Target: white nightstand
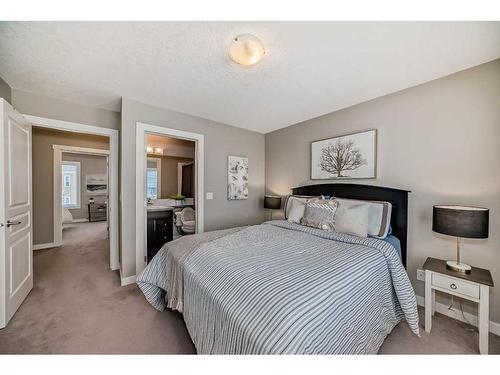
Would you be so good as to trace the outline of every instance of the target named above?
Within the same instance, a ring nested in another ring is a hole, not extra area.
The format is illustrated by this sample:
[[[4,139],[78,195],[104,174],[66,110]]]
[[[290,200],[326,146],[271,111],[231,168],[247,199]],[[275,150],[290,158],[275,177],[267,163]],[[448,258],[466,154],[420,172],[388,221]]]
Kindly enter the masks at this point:
[[[423,267],[425,271],[425,331],[430,333],[432,325],[432,317],[435,311],[435,292],[436,290],[478,303],[479,350],[481,354],[488,354],[489,314],[489,288],[494,286],[490,271],[484,269],[472,267],[471,274],[460,273],[446,268],[446,261],[428,257]]]

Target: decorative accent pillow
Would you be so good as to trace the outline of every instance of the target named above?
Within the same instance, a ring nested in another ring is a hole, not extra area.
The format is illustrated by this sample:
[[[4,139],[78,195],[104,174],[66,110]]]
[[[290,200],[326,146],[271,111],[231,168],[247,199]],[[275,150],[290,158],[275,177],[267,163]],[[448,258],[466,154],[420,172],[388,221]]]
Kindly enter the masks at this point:
[[[304,204],[313,199],[317,199],[321,197],[314,196],[294,195],[289,195],[286,199],[284,206],[284,210],[285,218],[288,219],[288,216],[292,206],[292,202],[297,201],[297,200],[303,202]]]
[[[360,204],[368,206],[368,210],[369,212],[367,221],[368,225],[368,235],[382,239],[387,237],[390,227],[392,208],[391,203],[383,201],[368,201],[349,199],[338,198],[339,206],[343,205],[348,207],[352,206],[356,206]]]
[[[336,232],[344,233],[366,238],[368,235],[368,222],[370,206],[364,203],[350,204],[340,201],[337,208],[334,227]]]
[[[304,214],[306,203],[304,200],[298,199],[292,199],[290,202],[290,206],[288,212],[287,221],[295,223],[300,224],[301,220],[304,215]]]
[[[306,203],[303,217],[301,221],[302,224],[308,226],[317,228],[329,231],[334,231],[335,214],[338,204],[338,202],[334,200],[326,200],[316,199],[310,201]]]

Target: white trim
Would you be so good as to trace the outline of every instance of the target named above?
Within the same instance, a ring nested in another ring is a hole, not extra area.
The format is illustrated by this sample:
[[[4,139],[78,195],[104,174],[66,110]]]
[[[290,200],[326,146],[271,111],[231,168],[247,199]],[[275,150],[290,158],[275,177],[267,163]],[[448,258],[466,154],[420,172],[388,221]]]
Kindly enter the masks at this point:
[[[109,145],[108,168],[109,173],[108,190],[109,197],[108,202],[110,242],[110,269],[115,270],[120,268],[119,257],[119,203],[118,184],[119,140],[119,130],[83,124],[57,120],[27,115],[23,115],[31,124],[35,126],[73,132],[98,135],[107,136],[109,139]]]
[[[46,118],[34,116],[23,114],[27,121],[38,127],[42,127],[66,131],[71,131],[79,133],[102,135],[110,137],[118,135],[118,130],[96,126],[79,123]]]
[[[53,148],[55,150],[60,150],[61,152],[68,153],[78,154],[99,155],[109,155],[111,151],[104,149],[98,149],[82,147],[73,146],[59,145],[55,145],[54,143]],[[72,161],[68,161],[69,164]]]
[[[204,135],[160,126],[137,122],[136,125],[136,274],[142,271],[146,265],[145,260],[147,245],[146,220],[147,220],[147,200],[145,196],[146,150],[147,144],[146,133],[168,136],[176,138],[190,140],[195,142],[195,173],[196,185],[195,189],[196,195],[196,233],[202,233],[204,229]]]
[[[80,154],[91,155],[108,156],[110,151],[106,150],[60,145],[53,145],[54,154],[53,161],[54,159],[53,172],[53,214],[54,218],[53,223],[54,242],[59,246],[62,245],[62,208],[63,208],[61,200],[62,190],[62,175],[61,166],[63,162],[62,159],[62,154],[65,153]],[[80,179],[78,183],[81,183]],[[111,260],[110,265],[111,267]]]
[[[435,311],[441,314],[454,319],[458,320],[462,322],[469,323],[476,327],[478,326],[478,316],[464,311],[464,315],[467,321],[463,317],[461,312],[454,311],[449,309],[447,305],[435,301]],[[500,323],[494,322],[490,320],[489,323],[489,332],[500,336]],[[425,307],[425,298],[416,294],[417,304],[420,306]]]
[[[136,281],[136,275],[131,276],[127,277],[123,277],[120,268],[120,274],[121,286],[125,286],[127,285],[134,284]]]
[[[53,149],[56,150],[60,150],[61,152],[68,153],[78,154],[99,155],[110,155],[110,150],[103,149],[99,149],[83,147],[72,146],[62,145],[53,145]]]
[[[61,195],[61,173],[62,153],[61,149],[58,149],[54,147],[53,152],[53,241],[56,246],[62,246],[62,205],[60,197]]]
[[[40,250],[57,247],[57,245],[52,242],[53,243],[49,243],[35,244],[33,246],[33,250]]]
[[[74,219],[69,223],[66,224],[76,223],[79,223],[88,222],[90,221],[86,218],[81,218],[83,219]]]

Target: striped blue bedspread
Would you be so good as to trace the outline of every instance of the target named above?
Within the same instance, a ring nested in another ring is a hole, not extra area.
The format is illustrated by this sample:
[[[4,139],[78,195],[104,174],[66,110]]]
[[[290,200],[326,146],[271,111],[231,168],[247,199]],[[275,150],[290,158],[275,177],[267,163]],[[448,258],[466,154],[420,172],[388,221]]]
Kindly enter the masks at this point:
[[[384,241],[373,238],[363,238],[315,229],[283,221],[274,221],[244,229],[202,244],[183,261],[183,312],[185,322],[198,353],[267,354],[366,354],[377,353],[385,338],[398,322],[405,319],[414,333],[419,334],[416,298],[405,270],[393,246]]]

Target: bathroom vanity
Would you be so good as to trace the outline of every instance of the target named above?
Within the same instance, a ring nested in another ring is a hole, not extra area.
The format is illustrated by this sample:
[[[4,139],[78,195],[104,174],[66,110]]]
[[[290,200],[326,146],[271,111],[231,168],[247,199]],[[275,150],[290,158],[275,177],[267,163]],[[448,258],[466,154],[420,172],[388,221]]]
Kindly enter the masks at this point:
[[[152,259],[165,243],[171,241],[173,238],[173,213],[174,209],[171,207],[152,205],[154,206],[148,206],[147,211],[147,263]]]

